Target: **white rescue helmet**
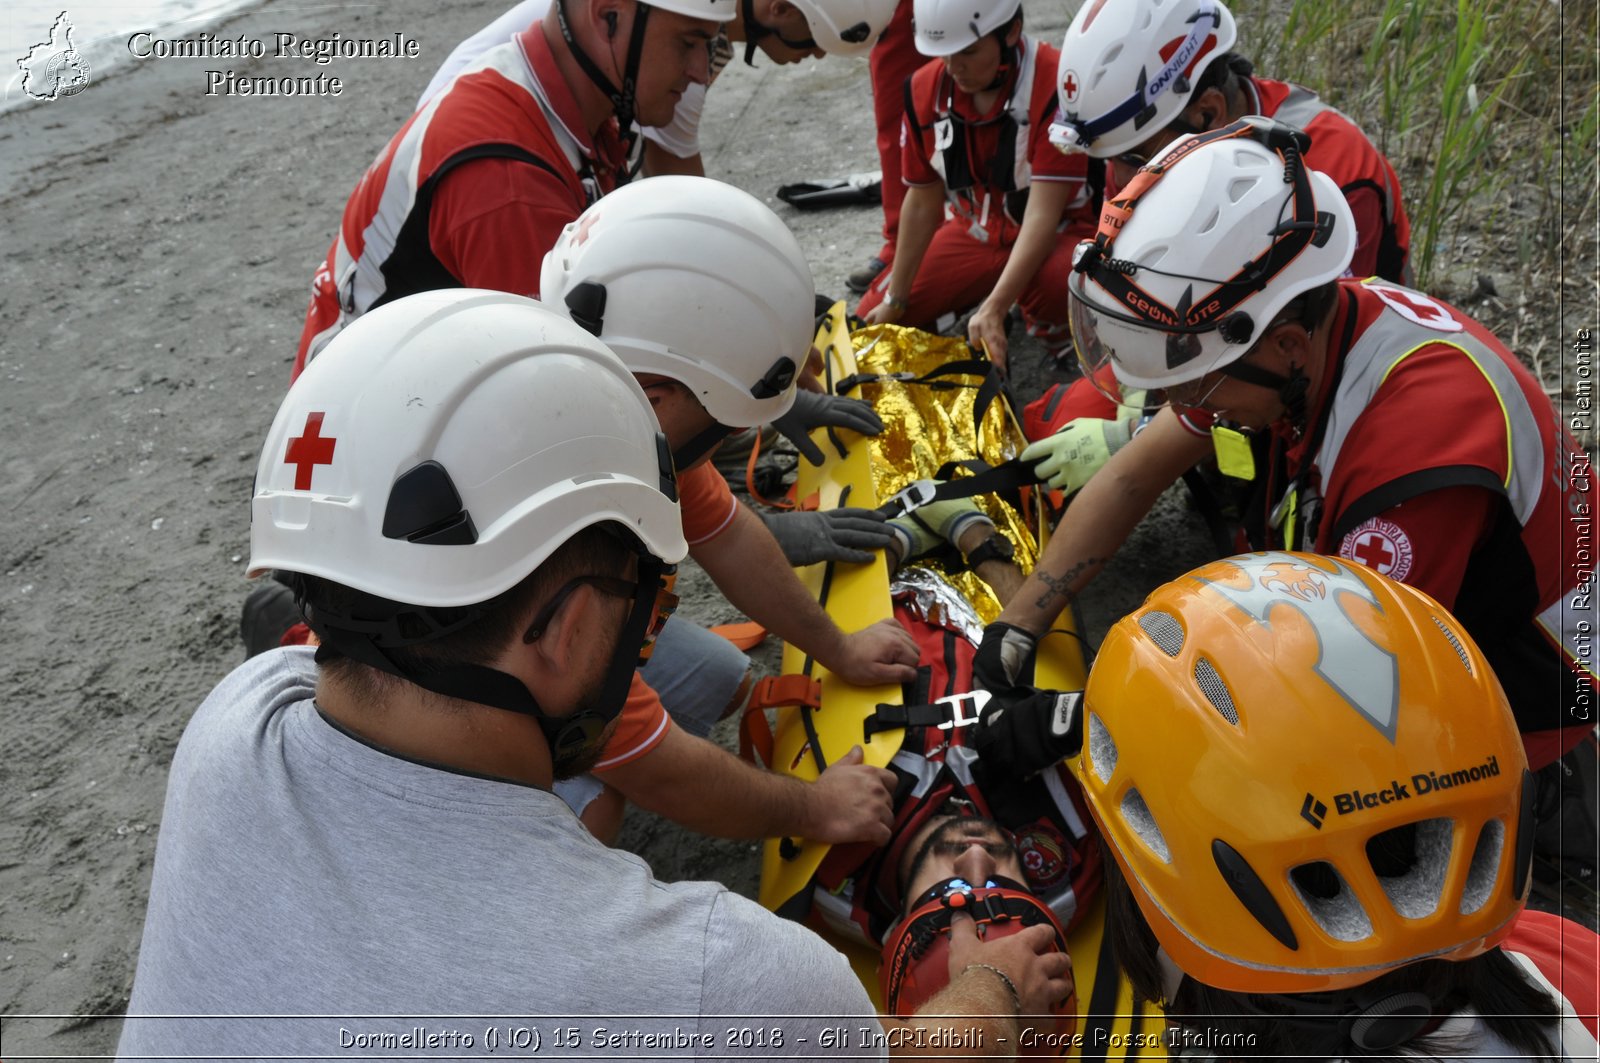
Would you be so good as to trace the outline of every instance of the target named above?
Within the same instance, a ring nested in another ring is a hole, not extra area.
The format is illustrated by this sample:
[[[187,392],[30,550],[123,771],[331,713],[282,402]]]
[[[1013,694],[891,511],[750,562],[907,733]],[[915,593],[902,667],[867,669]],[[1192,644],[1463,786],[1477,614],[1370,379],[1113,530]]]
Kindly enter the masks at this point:
[[[1293,297],[1345,274],[1356,245],[1353,216],[1338,185],[1328,175],[1307,169],[1301,157],[1310,140],[1306,134],[1270,119],[1252,116],[1211,132],[1179,138],[1160,153],[1105,205],[1096,239],[1079,243],[1069,284],[1071,332],[1086,374],[1091,376],[1109,362],[1122,387],[1161,388],[1194,381],[1241,358]]]
[[[899,0],[790,0],[804,15],[816,46],[831,55],[856,56],[866,54],[878,40],[894,15]]]
[[[535,300],[498,292],[450,289],[413,295],[373,309],[342,330],[291,387],[272,424],[257,469],[251,509],[251,575],[275,569],[319,577],[390,601],[424,607],[456,607],[483,603],[516,585],[578,531],[607,520],[627,527],[657,559],[675,563],[686,554],[668,451],[644,392],[620,360],[587,332]]]
[[[931,57],[943,57],[959,52],[1009,24],[1021,10],[1021,0],[915,0],[913,11],[914,42],[919,53]]]
[[[753,196],[726,183],[701,177],[664,176],[635,181],[605,196],[566,227],[544,259],[540,280],[541,298],[599,337],[636,374],[658,374],[685,384],[721,426],[744,427],[765,423],[786,414],[794,402],[797,376],[809,353],[814,329],[815,286],[802,247],[780,218]]]
[[[736,16],[738,0],[647,0],[638,0],[642,5],[673,12],[692,18],[714,20],[720,22],[730,21]]]
[[[1237,36],[1235,20],[1221,0],[1086,0],[1067,30],[1061,49],[1056,82],[1060,111],[1059,124],[1066,126],[1073,144],[1095,158],[1109,158],[1133,149],[1176,119],[1188,104],[1196,78],[1216,58],[1233,47]]]

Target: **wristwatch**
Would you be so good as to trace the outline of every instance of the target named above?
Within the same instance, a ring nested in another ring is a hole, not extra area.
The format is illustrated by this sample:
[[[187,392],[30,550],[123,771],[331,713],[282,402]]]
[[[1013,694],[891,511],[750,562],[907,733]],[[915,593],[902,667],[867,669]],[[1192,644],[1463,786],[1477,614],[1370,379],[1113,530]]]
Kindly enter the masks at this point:
[[[1012,561],[1015,551],[1013,543],[1003,534],[997,532],[964,556],[969,568],[974,569],[985,562],[994,561]]]
[[[886,293],[881,300],[883,304],[888,306],[893,309],[904,310],[908,308],[908,300],[897,297],[890,294]]]

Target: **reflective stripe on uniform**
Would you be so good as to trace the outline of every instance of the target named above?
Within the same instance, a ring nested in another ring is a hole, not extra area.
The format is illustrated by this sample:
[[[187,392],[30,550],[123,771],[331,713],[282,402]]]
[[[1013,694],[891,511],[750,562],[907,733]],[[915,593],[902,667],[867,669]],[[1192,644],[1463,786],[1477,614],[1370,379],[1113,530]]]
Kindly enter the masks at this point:
[[[1327,412],[1327,427],[1314,464],[1322,470],[1324,483],[1331,482],[1338,457],[1357,419],[1365,412],[1386,380],[1405,358],[1427,346],[1447,346],[1459,351],[1472,362],[1497,396],[1505,421],[1508,449],[1507,472],[1502,482],[1519,524],[1526,525],[1532,516],[1544,484],[1545,449],[1537,421],[1521,387],[1500,354],[1465,331],[1444,332],[1405,319],[1387,300],[1384,311],[1363,333],[1345,357],[1342,379]],[[1369,283],[1365,287],[1405,290],[1397,286]]]
[[[1346,355],[1341,380],[1327,410],[1327,428],[1313,464],[1321,470],[1323,484],[1332,483],[1338,459],[1355,424],[1390,376],[1407,357],[1426,347],[1446,346],[1460,352],[1479,372],[1495,394],[1503,415],[1507,445],[1506,471],[1501,480],[1502,490],[1520,527],[1527,527],[1549,482],[1548,458],[1537,418],[1525,392],[1501,354],[1466,331],[1444,332],[1405,318],[1387,298],[1383,312],[1368,326]],[[1574,593],[1569,588],[1539,613],[1535,620],[1574,663],[1591,659],[1594,634],[1600,624],[1596,595]],[[1381,281],[1367,281],[1363,287],[1404,292],[1409,291]]]
[[[350,262],[349,280],[340,286],[341,297],[348,314],[362,314],[382,296],[387,285],[381,268],[394,251],[400,231],[410,213],[422,181],[421,168],[424,146],[436,111],[465,78],[492,70],[527,94],[537,104],[557,138],[572,170],[579,171],[583,162],[578,143],[561,122],[541,90],[518,41],[492,49],[435,97],[418,113],[403,139],[394,149],[378,208],[362,232],[363,249],[359,258],[352,260],[341,237],[335,264],[336,279],[346,272],[345,262]]]

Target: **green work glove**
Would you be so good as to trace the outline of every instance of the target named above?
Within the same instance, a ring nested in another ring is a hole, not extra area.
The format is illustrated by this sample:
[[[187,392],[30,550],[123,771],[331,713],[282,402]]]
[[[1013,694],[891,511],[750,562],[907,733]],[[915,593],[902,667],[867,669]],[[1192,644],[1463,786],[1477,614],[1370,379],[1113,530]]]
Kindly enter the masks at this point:
[[[1020,455],[1023,460],[1035,462],[1035,474],[1040,481],[1069,494],[1076,492],[1119,450],[1129,442],[1140,424],[1138,418],[1113,419],[1077,418],[1051,436],[1030,444]]]
[[[902,563],[920,559],[944,549],[946,545],[955,548],[960,537],[977,522],[992,528],[994,523],[978,507],[971,497],[932,503],[888,521],[889,529],[900,546]]]

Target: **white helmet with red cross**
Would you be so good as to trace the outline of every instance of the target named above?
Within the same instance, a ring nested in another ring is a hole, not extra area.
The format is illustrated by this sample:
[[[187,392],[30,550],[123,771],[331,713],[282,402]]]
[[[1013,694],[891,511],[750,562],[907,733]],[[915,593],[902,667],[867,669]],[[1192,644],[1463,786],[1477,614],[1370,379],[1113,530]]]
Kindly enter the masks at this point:
[[[1195,80],[1210,62],[1232,47],[1237,36],[1234,18],[1221,0],[1089,0],[1079,10],[1063,40],[1056,78],[1061,121],[1071,132],[1077,146],[1095,158],[1110,158],[1134,148],[1177,118],[1189,102]]]
[[[644,392],[618,357],[581,328],[536,301],[500,292],[452,289],[415,294],[370,311],[343,330],[292,385],[269,431],[257,470],[252,502],[250,571],[277,569],[317,577],[394,602],[429,608],[482,604],[514,586],[582,528],[612,520],[631,530],[653,556],[674,563],[686,554],[668,449]]]

